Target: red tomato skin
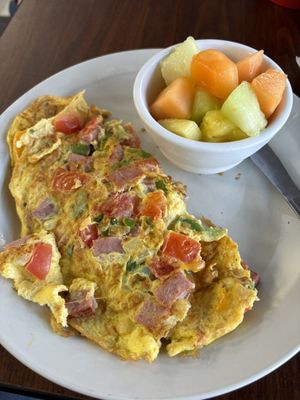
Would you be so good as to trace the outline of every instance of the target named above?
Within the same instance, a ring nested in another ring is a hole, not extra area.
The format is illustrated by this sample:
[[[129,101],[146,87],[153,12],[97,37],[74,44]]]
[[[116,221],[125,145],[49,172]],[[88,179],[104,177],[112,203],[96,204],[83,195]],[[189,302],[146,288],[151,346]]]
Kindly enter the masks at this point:
[[[48,274],[50,270],[51,263],[52,257],[52,246],[48,243],[38,243],[34,245],[33,252],[30,261],[26,264],[25,269],[33,275],[40,280],[44,280]]]
[[[162,250],[162,254],[175,258],[185,263],[189,263],[196,259],[198,256],[201,248],[201,244],[195,240],[188,237],[182,234],[174,232],[170,232],[167,238],[164,243]]]
[[[66,171],[66,170],[62,168],[58,168],[54,174],[53,183],[52,185],[54,190],[64,193],[66,193],[70,192],[75,189],[76,180],[79,180],[81,182],[82,186],[87,182],[89,178],[87,174],[76,172],[78,171]]]
[[[77,132],[82,128],[83,124],[79,113],[75,111],[73,111],[57,117],[54,121],[54,127],[56,131],[61,132],[67,135]]]

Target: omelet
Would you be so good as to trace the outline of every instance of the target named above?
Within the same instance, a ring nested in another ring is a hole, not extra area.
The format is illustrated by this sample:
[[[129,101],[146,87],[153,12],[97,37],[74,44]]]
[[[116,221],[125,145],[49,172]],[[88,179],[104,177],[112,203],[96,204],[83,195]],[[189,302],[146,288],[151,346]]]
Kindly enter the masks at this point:
[[[86,104],[83,92],[67,97],[43,96],[35,101],[14,120],[8,132],[7,138],[13,170],[9,188],[15,200],[17,212],[21,221],[21,239],[7,246],[0,256],[0,274],[5,278],[12,279],[18,294],[26,299],[48,307],[51,313],[50,324],[54,332],[63,336],[79,334],[93,341],[106,350],[127,360],[145,360],[152,362],[158,355],[163,341],[170,356],[181,354],[195,354],[199,349],[235,329],[243,320],[245,312],[251,309],[258,296],[250,271],[241,260],[237,246],[228,235],[227,230],[216,226],[204,219],[198,219],[187,212],[185,201],[185,186],[165,174],[154,157],[140,148],[140,140],[131,124],[112,119],[108,110]]]

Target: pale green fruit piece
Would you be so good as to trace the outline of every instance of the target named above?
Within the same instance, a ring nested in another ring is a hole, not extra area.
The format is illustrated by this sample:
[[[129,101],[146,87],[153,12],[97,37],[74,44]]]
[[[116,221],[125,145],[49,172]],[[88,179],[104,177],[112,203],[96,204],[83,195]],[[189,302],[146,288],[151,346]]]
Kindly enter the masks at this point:
[[[167,86],[173,81],[179,77],[190,77],[190,71],[192,58],[195,54],[199,52],[194,38],[190,36],[183,42],[174,48],[168,56],[160,62],[161,68],[161,72]]]
[[[228,97],[223,104],[221,110],[224,116],[227,118],[249,136],[256,136],[267,126],[267,121],[264,115],[260,109],[258,101],[254,92],[248,82],[242,82]]]
[[[208,111],[220,109],[221,107],[221,102],[219,99],[202,89],[198,88],[196,91],[192,108],[192,114],[191,119],[197,123],[199,125],[201,122],[204,116]]]
[[[240,140],[249,137],[243,132],[235,125],[222,114],[220,110],[211,110],[206,113],[204,117],[200,126],[202,134],[202,140],[209,142],[227,142],[231,141]]]
[[[193,121],[184,119],[165,119],[157,121],[163,126],[163,127],[172,132],[180,136],[184,137],[188,139],[197,140],[201,140],[201,131],[197,124]]]

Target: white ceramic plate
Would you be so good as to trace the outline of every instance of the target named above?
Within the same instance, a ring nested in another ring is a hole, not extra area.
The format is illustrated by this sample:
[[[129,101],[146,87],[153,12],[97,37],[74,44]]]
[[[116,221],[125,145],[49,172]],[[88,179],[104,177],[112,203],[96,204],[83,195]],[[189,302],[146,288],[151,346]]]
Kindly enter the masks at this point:
[[[299,252],[300,222],[277,192],[248,159],[223,175],[201,176],[182,171],[172,165],[162,157],[146,132],[141,132],[142,127],[134,108],[132,97],[132,87],[136,73],[142,65],[157,50],[140,50],[114,54],[84,62],[53,76],[32,89],[15,102],[0,118],[0,197],[0,228],[2,237],[7,241],[17,238],[19,229],[13,201],[8,192],[9,164],[5,139],[5,131],[13,117],[38,96],[46,94],[68,95],[85,88],[88,101],[111,110],[116,118],[133,122],[141,134],[144,148],[155,155],[161,162],[167,173],[187,184],[189,196],[189,210],[196,215],[205,215],[216,223],[228,227],[230,233],[239,243],[242,256],[252,268],[260,273],[262,280],[259,290],[260,302],[256,304],[254,310],[246,314],[244,323],[235,331],[204,349],[198,358],[169,358],[163,354],[151,365],[144,362],[125,362],[105,352],[87,340],[78,337],[65,339],[52,333],[48,323],[46,310],[28,302],[15,295],[8,280],[0,279],[0,343],[18,359],[33,370],[56,383],[84,394],[104,399],[204,399],[233,390],[249,383],[272,371],[293,356],[300,349],[300,320],[299,315],[300,293],[300,256]],[[295,96],[292,114],[286,126],[272,142],[272,146],[284,163],[296,183],[300,186],[300,138],[298,132],[300,121],[300,100]]]

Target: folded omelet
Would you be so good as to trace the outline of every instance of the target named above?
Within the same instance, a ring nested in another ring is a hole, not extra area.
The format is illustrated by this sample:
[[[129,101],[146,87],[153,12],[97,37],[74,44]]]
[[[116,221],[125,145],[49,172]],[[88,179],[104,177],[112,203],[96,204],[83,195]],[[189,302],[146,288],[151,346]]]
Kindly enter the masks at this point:
[[[185,203],[185,188],[180,182],[175,182],[163,172],[157,160],[140,148],[140,140],[132,126],[121,121],[110,119],[108,111],[87,104],[83,92],[69,97],[43,96],[36,100],[14,120],[8,132],[7,139],[13,169],[9,187],[16,203],[16,207],[22,226],[21,239],[8,245],[0,255],[0,275],[12,280],[19,296],[49,308],[51,328],[58,334],[66,336],[78,333],[95,342],[104,349],[128,360],[144,359],[151,362],[158,356],[163,338],[169,355],[193,354],[199,349],[236,328],[242,322],[245,312],[252,308],[257,296],[250,270],[241,260],[237,246],[227,234],[226,229],[215,226],[209,221],[198,219],[188,213]]]

